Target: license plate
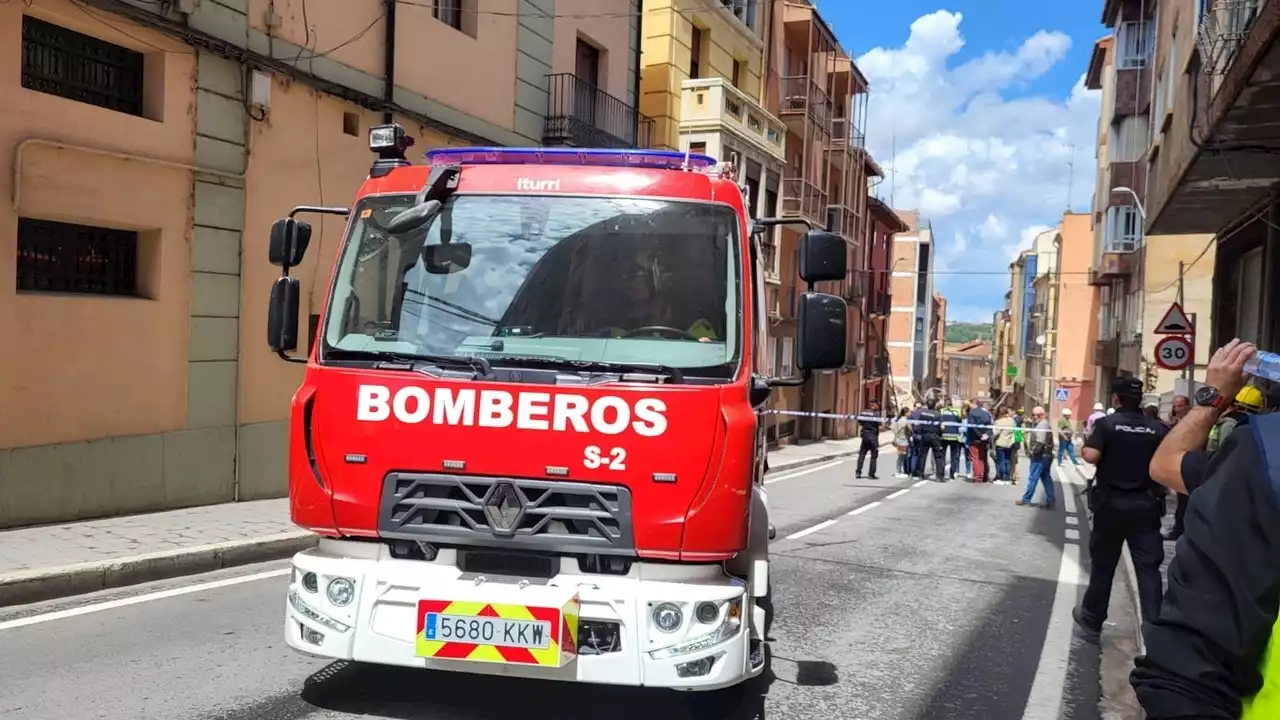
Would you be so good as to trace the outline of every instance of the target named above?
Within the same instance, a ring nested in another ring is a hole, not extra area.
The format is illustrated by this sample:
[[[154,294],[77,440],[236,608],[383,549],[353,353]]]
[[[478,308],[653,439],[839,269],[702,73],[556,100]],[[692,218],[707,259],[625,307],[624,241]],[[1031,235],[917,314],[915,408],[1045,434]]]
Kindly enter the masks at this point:
[[[441,661],[466,661],[555,667],[561,667],[576,659],[579,604],[576,592],[552,588],[535,598],[547,604],[425,599],[418,602],[415,647],[416,656]]]
[[[435,613],[425,613],[423,635],[426,640],[490,645],[494,646],[533,649],[546,649],[550,647],[552,628],[549,622]]]

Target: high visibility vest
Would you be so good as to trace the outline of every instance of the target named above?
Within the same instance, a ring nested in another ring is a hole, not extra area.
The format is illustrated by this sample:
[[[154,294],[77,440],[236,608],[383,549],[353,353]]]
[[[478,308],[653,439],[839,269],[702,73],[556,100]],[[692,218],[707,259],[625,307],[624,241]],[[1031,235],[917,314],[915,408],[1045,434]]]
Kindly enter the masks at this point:
[[[1280,717],[1280,618],[1272,629],[1268,645],[1263,657],[1260,669],[1263,681],[1262,687],[1256,695],[1244,699],[1240,720],[1273,720]],[[1251,416],[1245,425],[1252,432],[1255,443],[1259,449],[1267,448],[1271,449],[1280,448],[1280,416],[1274,415]],[[1280,500],[1280,452],[1262,453],[1272,488]]]

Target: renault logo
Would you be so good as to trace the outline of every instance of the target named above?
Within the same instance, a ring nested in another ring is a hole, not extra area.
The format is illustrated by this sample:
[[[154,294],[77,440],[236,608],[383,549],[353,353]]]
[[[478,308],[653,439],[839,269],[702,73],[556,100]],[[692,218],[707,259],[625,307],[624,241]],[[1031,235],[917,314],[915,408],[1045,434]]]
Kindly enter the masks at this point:
[[[495,486],[484,503],[484,512],[489,523],[495,532],[506,534],[513,534],[524,512],[524,503],[518,492],[511,482],[501,482]]]

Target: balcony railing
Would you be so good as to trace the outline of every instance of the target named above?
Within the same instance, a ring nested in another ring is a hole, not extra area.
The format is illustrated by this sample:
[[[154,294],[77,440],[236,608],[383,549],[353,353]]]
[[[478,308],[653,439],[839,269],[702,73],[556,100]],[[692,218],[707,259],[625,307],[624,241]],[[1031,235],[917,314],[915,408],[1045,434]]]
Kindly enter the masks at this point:
[[[830,98],[824,90],[807,75],[791,76],[781,78],[781,93],[780,114],[784,116],[804,115],[823,128],[828,128],[833,114],[833,105]]]
[[[682,83],[682,110],[679,129],[685,133],[726,128],[747,139],[780,161],[785,158],[785,125],[751,98],[722,77],[689,79]]]
[[[858,270],[854,270],[851,276],[844,282],[843,286],[842,295],[845,300],[852,302],[861,300],[865,295],[866,276]]]
[[[1128,252],[1104,252],[1097,265],[1090,269],[1089,284],[1095,286],[1108,284],[1113,281],[1122,279],[1132,274],[1134,265],[1134,253]]]
[[[857,241],[857,217],[851,208],[841,205],[828,205],[826,209],[827,216],[826,223],[827,230],[838,234],[852,242]]]
[[[631,105],[570,73],[548,75],[550,95],[543,140],[546,145],[559,146],[617,148],[645,148],[651,146],[654,122]]]
[[[871,316],[882,317],[887,317],[891,311],[891,297],[890,293],[884,292],[873,294],[868,303],[868,311]]]
[[[1208,75],[1225,75],[1232,64],[1241,45],[1251,29],[1265,0],[1208,0],[1201,3],[1207,6],[1196,32],[1196,41],[1201,60],[1201,66]]]
[[[829,145],[834,148],[861,148],[865,146],[865,132],[848,118],[844,118],[833,118],[832,123],[832,137]]]
[[[826,222],[825,211],[827,196],[817,186],[806,180],[799,178],[785,178],[783,184],[782,215],[788,217],[802,217],[818,224]]]

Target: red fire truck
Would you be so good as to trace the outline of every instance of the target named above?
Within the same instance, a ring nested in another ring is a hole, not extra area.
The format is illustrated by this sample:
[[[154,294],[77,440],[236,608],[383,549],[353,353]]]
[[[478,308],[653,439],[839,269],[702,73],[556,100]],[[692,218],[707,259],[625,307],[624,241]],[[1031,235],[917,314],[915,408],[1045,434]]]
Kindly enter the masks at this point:
[[[738,687],[763,672],[770,601],[767,503],[763,484],[765,437],[760,416],[773,386],[801,384],[808,372],[844,365],[847,304],[835,295],[805,291],[798,299],[796,378],[767,377],[764,229],[790,220],[751,220],[744,187],[714,158],[677,152],[556,149],[454,148],[429,151],[422,166],[404,159],[412,140],[395,124],[371,129],[372,168],[352,208],[300,206],[271,227],[269,256],[283,270],[269,297],[268,345],[284,360],[305,364],[304,379],[292,402],[288,468],[292,520],[319,536],[317,547],[296,555],[287,594],[286,635],[290,647],[319,656],[391,665],[569,681],[698,690]],[[301,213],[342,215],[348,219],[318,323],[313,321],[308,356],[298,358],[300,283],[289,271],[302,261],[312,233]],[[799,275],[809,285],[846,278],[846,245],[837,235],[813,229],[799,243]]]

